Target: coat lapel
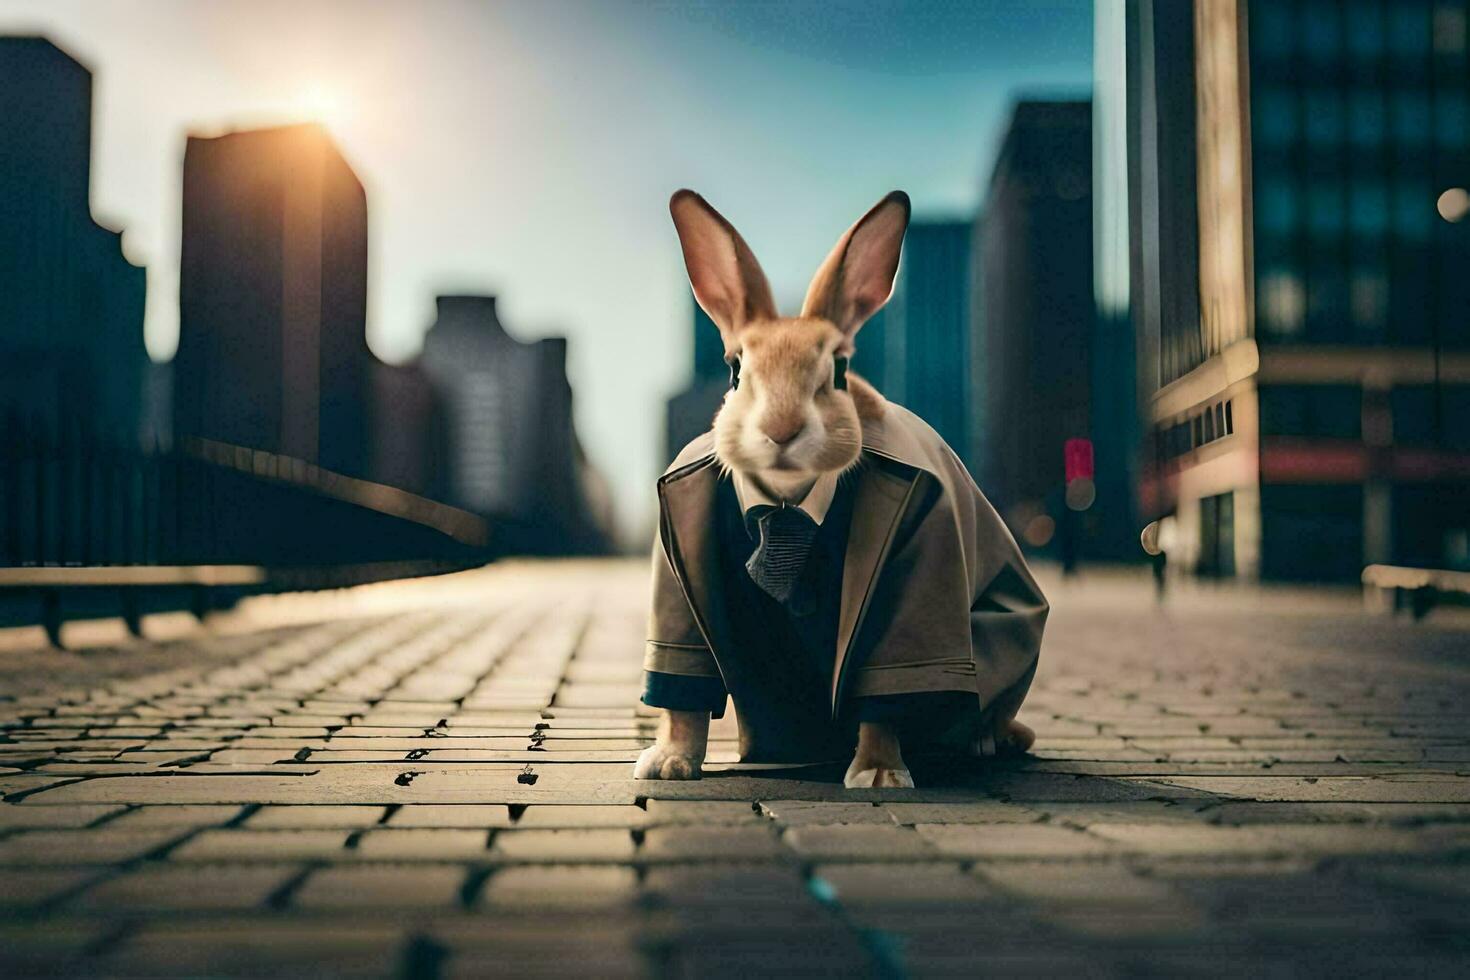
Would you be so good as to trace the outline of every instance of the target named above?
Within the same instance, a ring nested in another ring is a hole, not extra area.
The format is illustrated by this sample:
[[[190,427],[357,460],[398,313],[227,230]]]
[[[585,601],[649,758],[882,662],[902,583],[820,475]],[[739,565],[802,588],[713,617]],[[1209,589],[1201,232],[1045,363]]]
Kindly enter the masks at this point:
[[[707,645],[716,656],[727,647],[729,633],[721,562],[715,552],[718,545],[714,520],[718,466],[711,456],[668,474],[659,481],[661,522],[660,533],[676,577]]]
[[[832,705],[835,718],[841,701],[852,646],[867,609],[878,576],[890,550],[899,525],[919,477],[919,471],[908,467],[906,477],[889,472],[882,464],[869,459],[861,466],[844,566],[832,687]]]

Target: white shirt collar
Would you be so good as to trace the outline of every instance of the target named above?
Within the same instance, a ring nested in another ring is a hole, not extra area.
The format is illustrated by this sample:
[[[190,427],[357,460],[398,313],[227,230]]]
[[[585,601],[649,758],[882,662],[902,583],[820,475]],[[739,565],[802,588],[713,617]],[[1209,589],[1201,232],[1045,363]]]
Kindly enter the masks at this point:
[[[819,476],[804,498],[794,504],[809,516],[818,525],[822,525],[835,495],[838,477],[835,472],[826,472]],[[754,480],[742,472],[736,471],[731,476],[742,513],[748,512],[752,508],[759,505],[780,506],[782,502],[769,494]]]

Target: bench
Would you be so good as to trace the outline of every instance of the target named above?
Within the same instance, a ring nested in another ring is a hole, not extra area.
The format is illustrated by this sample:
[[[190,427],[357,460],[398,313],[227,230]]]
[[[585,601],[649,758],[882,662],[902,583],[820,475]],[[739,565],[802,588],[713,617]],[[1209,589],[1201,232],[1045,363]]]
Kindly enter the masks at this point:
[[[1439,602],[1462,602],[1470,598],[1470,572],[1374,564],[1366,567],[1362,573],[1365,602],[1369,608],[1380,612],[1395,613],[1407,608],[1415,620],[1421,619]]]
[[[201,618],[212,607],[212,593],[218,589],[238,594],[262,587],[267,579],[266,568],[246,565],[195,565],[191,566],[36,566],[0,567],[0,625],[40,622],[54,646],[61,647],[60,628],[66,619],[120,614],[132,634],[141,636],[141,618],[158,599],[162,608],[187,608]]]

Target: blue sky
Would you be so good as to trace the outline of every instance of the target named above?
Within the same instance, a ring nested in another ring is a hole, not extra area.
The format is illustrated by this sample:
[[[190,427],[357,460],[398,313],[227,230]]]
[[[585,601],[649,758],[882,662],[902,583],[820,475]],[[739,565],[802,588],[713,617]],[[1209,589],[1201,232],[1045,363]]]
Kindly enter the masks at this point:
[[[1010,102],[1019,94],[1085,95],[1091,84],[1092,5],[1084,0],[741,2],[372,0],[8,0],[0,8],[0,30],[46,32],[96,71],[93,207],[102,222],[124,229],[128,256],[149,268],[148,343],[155,358],[168,358],[176,345],[179,173],[185,135],[316,118],[328,126],[368,189],[371,241],[369,344],[383,358],[399,362],[417,351],[438,291],[481,290],[498,293],[506,323],[520,338],[567,334],[580,433],[594,462],[609,476],[630,527],[647,526],[653,478],[662,466],[662,405],[687,378],[690,346],[687,287],[665,204],[680,185],[699,189],[741,229],[764,264],[783,308],[797,304],[812,271],[841,231],[887,190],[907,189],[920,216],[969,214],[977,207]]]

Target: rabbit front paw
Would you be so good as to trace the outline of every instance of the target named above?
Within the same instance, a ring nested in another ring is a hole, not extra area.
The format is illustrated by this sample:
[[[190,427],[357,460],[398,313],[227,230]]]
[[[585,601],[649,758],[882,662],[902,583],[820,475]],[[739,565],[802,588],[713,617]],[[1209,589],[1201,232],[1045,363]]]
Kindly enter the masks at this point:
[[[907,769],[895,769],[882,767],[857,769],[859,764],[856,759],[844,777],[844,788],[914,788],[915,785],[911,775]]]
[[[687,747],[658,742],[643,750],[635,764],[634,779],[689,780],[700,778],[703,759],[703,753],[697,754]]]

